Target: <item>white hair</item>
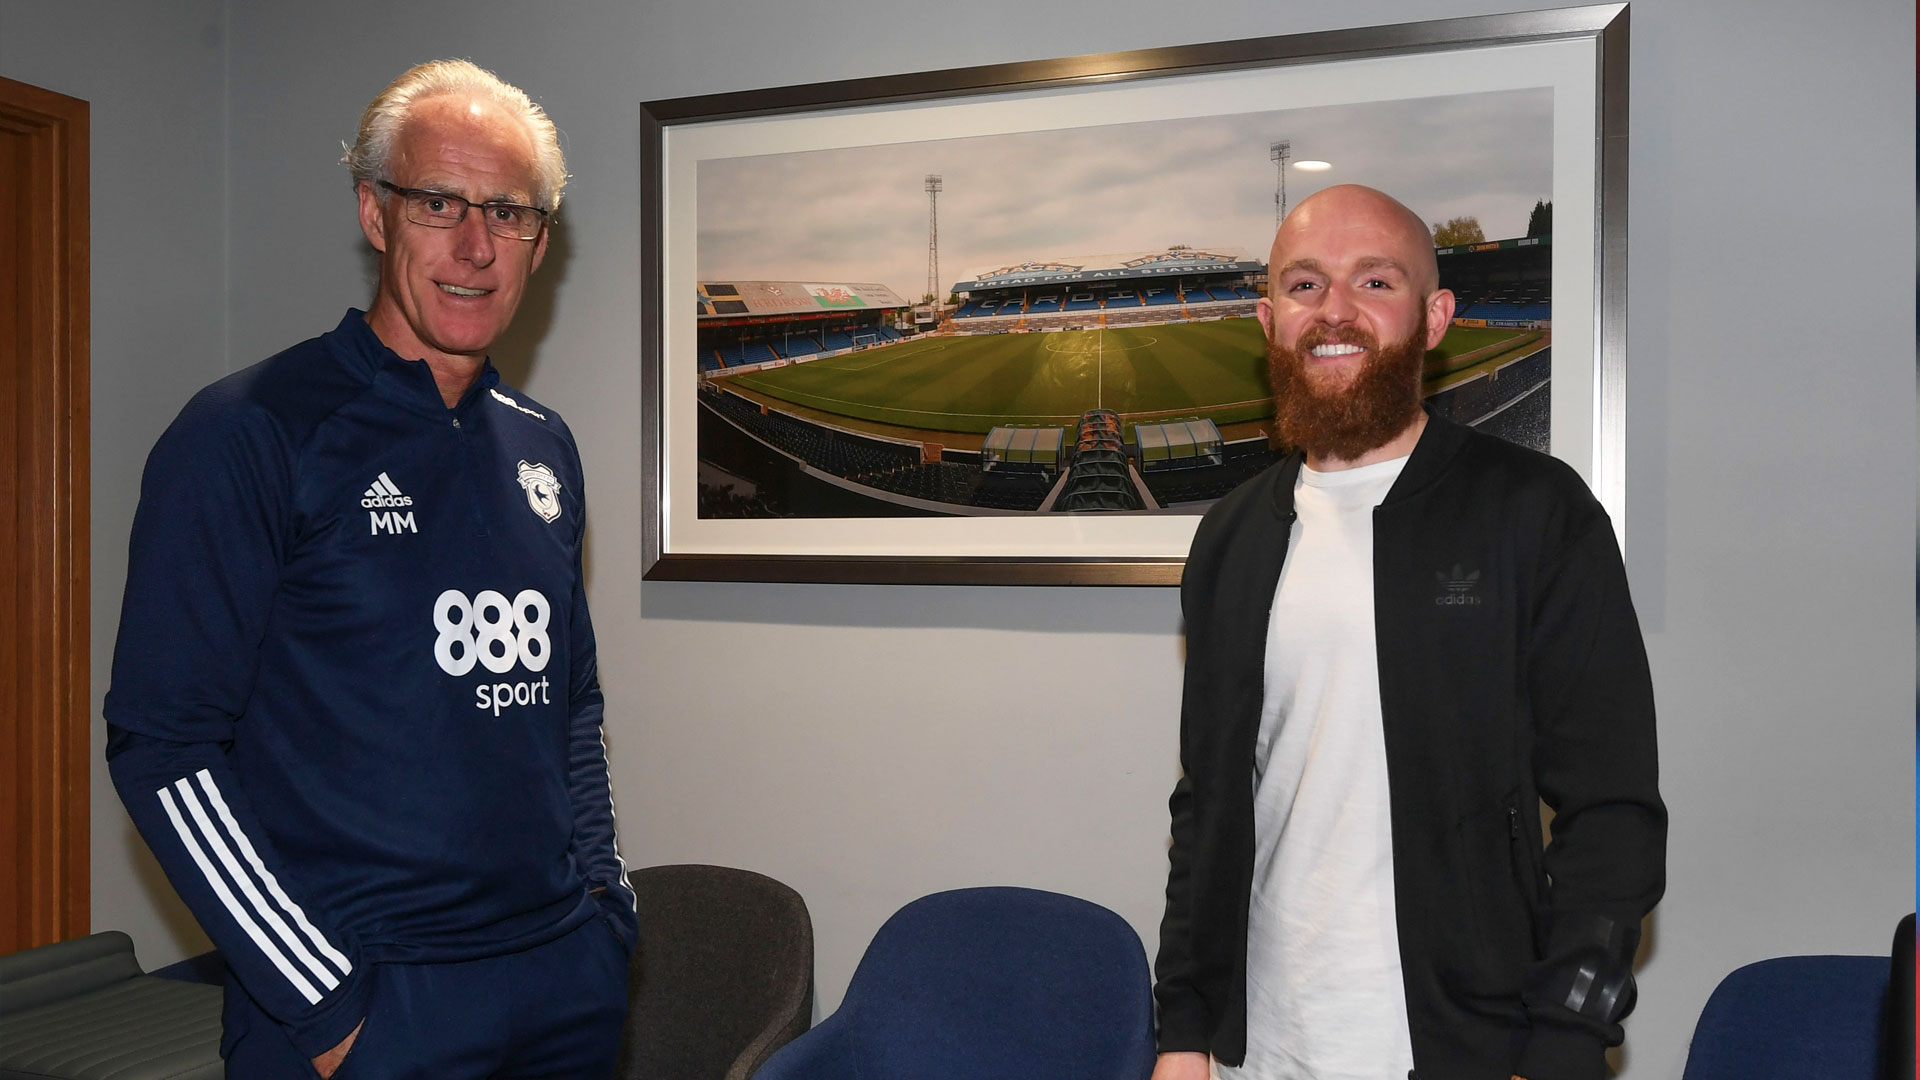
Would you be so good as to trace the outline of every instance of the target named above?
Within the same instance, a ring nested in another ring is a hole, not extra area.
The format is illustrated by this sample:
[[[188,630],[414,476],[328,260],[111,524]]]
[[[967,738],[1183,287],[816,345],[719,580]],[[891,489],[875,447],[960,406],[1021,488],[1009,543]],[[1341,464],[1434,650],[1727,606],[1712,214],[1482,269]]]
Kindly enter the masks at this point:
[[[376,182],[391,179],[387,168],[394,143],[415,105],[423,101],[447,95],[470,95],[492,101],[523,121],[535,147],[533,203],[543,209],[557,211],[568,176],[557,130],[543,109],[523,91],[467,60],[452,59],[423,63],[408,70],[386,87],[364,110],[353,145],[342,144],[346,152],[341,162],[348,167],[356,187],[362,182],[376,185],[376,193],[384,203],[387,193]]]

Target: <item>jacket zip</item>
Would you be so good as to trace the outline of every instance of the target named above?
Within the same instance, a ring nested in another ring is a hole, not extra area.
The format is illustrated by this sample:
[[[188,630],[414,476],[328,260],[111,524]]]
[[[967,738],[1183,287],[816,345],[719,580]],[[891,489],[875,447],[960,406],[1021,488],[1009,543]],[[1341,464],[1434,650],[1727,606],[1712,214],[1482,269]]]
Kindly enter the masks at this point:
[[[1507,806],[1506,811],[1509,821],[1510,845],[1510,861],[1516,886],[1520,889],[1524,907],[1526,911],[1529,933],[1536,955],[1545,947],[1539,938],[1539,929],[1535,895],[1537,882],[1531,867],[1531,862],[1520,847],[1523,837],[1520,812],[1516,806]]]
[[[474,537],[484,537],[488,535],[488,523],[481,492],[476,448],[469,432],[459,416],[455,415],[451,419],[460,464],[459,468],[468,496],[472,513]]]

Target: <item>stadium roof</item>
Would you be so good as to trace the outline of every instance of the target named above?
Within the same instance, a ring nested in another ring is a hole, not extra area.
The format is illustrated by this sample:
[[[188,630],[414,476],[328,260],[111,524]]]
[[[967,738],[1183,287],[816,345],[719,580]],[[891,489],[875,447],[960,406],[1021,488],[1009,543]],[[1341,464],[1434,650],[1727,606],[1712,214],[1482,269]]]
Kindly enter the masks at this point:
[[[908,302],[884,285],[868,283],[833,283],[790,281],[704,281],[698,283],[700,318],[752,315],[771,315],[900,308],[909,306]]]
[[[1207,273],[1242,273],[1263,271],[1266,263],[1247,259],[1239,248],[1195,249],[1182,244],[1158,250],[1061,258],[984,267],[971,271],[971,278],[956,283],[950,291],[957,292],[1054,284],[1066,284]]]

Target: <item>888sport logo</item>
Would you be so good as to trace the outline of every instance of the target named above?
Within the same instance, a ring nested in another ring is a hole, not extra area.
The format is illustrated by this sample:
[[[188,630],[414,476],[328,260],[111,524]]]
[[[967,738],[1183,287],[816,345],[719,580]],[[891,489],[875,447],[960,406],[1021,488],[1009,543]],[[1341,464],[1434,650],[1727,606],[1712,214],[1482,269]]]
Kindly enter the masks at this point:
[[[442,670],[454,677],[466,676],[478,665],[494,675],[505,675],[520,667],[533,674],[543,673],[551,658],[551,642],[548,632],[552,606],[544,595],[535,589],[523,589],[510,600],[502,592],[484,589],[470,598],[459,589],[447,589],[434,601],[435,658]],[[537,680],[483,682],[475,688],[475,707],[498,717],[505,708],[551,702],[549,677]]]

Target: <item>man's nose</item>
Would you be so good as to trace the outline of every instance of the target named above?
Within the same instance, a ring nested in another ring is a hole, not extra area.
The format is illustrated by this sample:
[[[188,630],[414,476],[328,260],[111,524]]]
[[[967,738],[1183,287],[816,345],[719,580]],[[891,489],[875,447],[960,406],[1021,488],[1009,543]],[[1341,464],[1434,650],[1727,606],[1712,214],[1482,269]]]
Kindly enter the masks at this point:
[[[1322,320],[1333,325],[1344,325],[1353,321],[1357,317],[1358,308],[1351,290],[1343,284],[1332,284],[1327,289],[1318,312]]]
[[[456,227],[456,257],[477,267],[489,266],[496,256],[495,237],[486,226],[480,206],[473,206]]]

